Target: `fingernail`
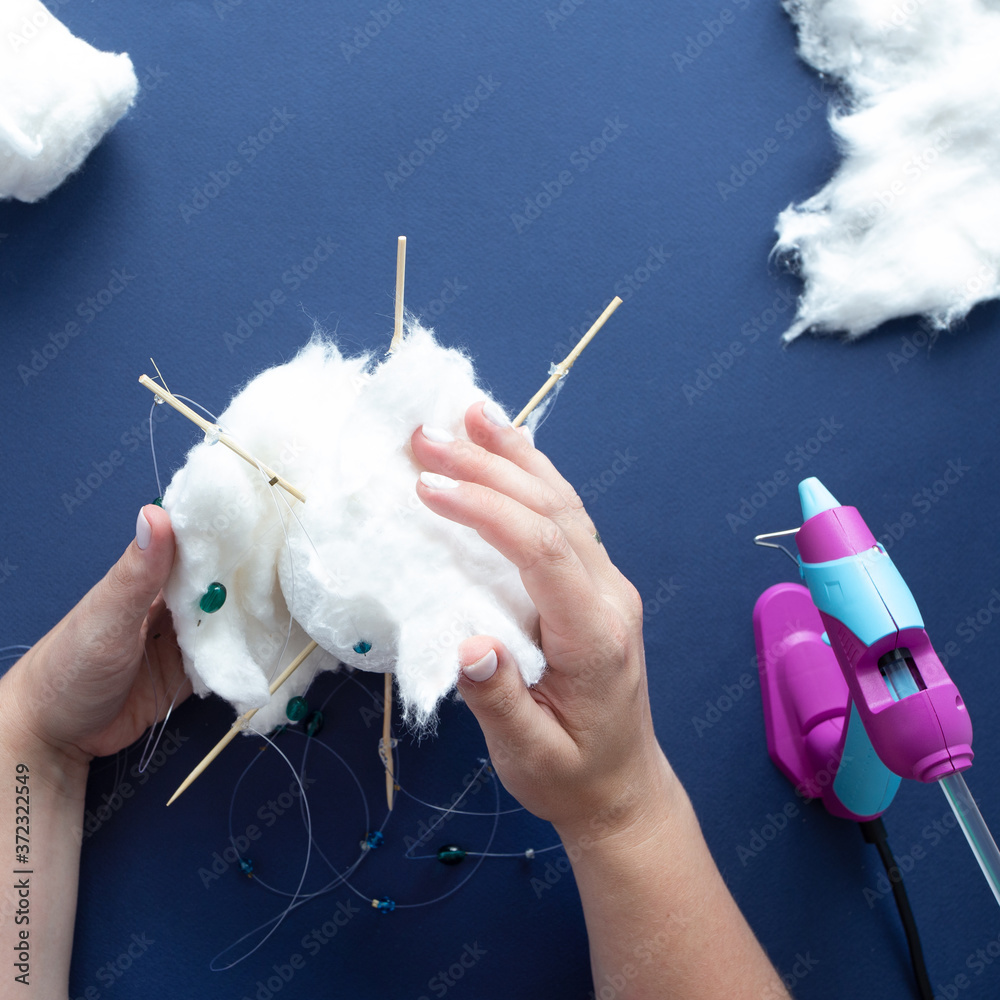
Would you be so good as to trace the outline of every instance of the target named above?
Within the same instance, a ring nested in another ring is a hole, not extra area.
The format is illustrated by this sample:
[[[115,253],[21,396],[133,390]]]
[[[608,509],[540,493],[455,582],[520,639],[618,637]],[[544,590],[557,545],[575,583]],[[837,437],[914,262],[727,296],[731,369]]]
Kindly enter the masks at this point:
[[[152,529],[141,508],[137,518],[135,534],[136,542],[140,550],[145,550],[151,542]]]
[[[485,681],[495,674],[498,664],[497,652],[493,649],[490,649],[487,654],[473,664],[462,667],[463,674],[471,680],[477,682]]]
[[[433,442],[438,443],[450,443],[455,440],[454,436],[445,429],[433,426],[423,425],[421,429],[424,437]]]
[[[419,475],[420,480],[425,486],[436,489],[450,489],[458,487],[460,485],[458,481],[439,474],[423,471]]]
[[[513,425],[511,421],[497,403],[493,400],[489,400],[484,404],[483,411],[484,415],[491,422],[497,426],[504,428],[509,428]]]
[[[533,448],[535,443],[532,431],[525,425],[518,427],[518,431],[526,440]]]

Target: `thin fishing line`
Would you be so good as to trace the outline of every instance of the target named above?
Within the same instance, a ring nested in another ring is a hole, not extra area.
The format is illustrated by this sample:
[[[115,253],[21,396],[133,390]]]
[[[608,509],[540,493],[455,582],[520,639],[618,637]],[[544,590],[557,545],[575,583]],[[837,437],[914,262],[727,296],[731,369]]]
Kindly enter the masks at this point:
[[[330,891],[342,882],[355,870],[368,852],[364,851],[360,852],[358,858],[350,863],[341,874],[319,848],[314,836],[313,845],[336,877],[320,889],[309,892],[298,892],[292,893],[273,886],[259,876],[257,872],[252,873],[254,880],[270,893],[297,901],[306,902]],[[229,839],[234,849],[239,853],[233,828],[236,798],[240,787],[252,768],[259,762],[263,750],[254,756],[238,779],[231,799],[229,813]],[[319,743],[338,760],[353,780],[360,794],[365,818],[365,827],[367,830],[370,818],[369,803],[363,788],[355,773],[339,753],[320,740]],[[314,739],[296,730],[286,730],[302,737],[307,740]],[[302,820],[305,827],[309,815],[303,810]],[[305,778],[303,772],[298,772],[301,778]]]
[[[154,395],[154,400],[151,406],[149,417],[149,438],[152,458],[157,487],[157,497],[162,498],[163,492],[158,467],[154,442],[154,429],[153,414],[157,405],[162,405],[162,400],[158,397]]]
[[[364,842],[359,856],[342,871],[338,871],[317,842],[314,834],[305,785],[306,771],[311,742],[318,742],[340,762],[350,776],[361,796],[365,817],[365,828],[370,830],[370,810],[367,796],[357,774],[340,754],[325,742],[295,729],[285,731],[296,733],[305,739],[300,770],[296,772],[288,756],[281,755],[296,778],[301,793],[300,814],[308,839],[306,862],[298,885],[292,894],[269,884],[254,873],[253,877],[266,890],[290,900],[288,904],[279,914],[245,934],[214,958],[210,967],[215,971],[230,968],[258,950],[289,914],[300,906],[343,885],[366,903],[376,906],[379,901],[358,889],[351,880],[370,850]],[[558,849],[561,845],[515,853],[498,853],[489,851],[497,834],[501,812],[500,805],[499,781],[488,759],[481,759],[481,764],[474,777],[450,807],[436,807],[442,814],[421,839],[425,840],[449,815],[470,814],[456,808],[475,786],[485,771],[493,783],[495,807],[492,813],[472,813],[481,816],[491,815],[494,820],[483,852],[467,852],[466,856],[477,858],[476,863],[456,885],[429,900],[413,903],[392,903],[390,909],[413,909],[436,904],[456,893],[474,876],[487,857],[530,857]],[[311,859],[313,848],[335,876],[321,888],[311,892],[302,892]],[[239,855],[233,830],[236,797],[243,782],[260,758],[258,752],[244,769],[236,783],[230,802],[228,821],[230,842]],[[219,966],[219,958],[268,928],[267,932],[253,948],[228,965]],[[349,673],[329,692],[320,705],[321,712],[349,680],[355,682],[376,701],[375,695]],[[380,833],[392,814],[390,810],[379,829]],[[278,749],[274,742],[265,736],[269,745]],[[426,859],[438,859],[433,854]]]
[[[156,751],[164,733],[186,679],[182,677],[176,689],[162,721],[151,726],[141,755],[138,767],[138,773],[143,774]],[[155,708],[155,716],[159,715],[158,696]]]
[[[561,374],[560,378],[554,384],[554,392],[550,392],[547,396],[531,413],[525,421],[525,423],[534,437],[543,422],[547,419],[559,396],[567,380],[568,370]],[[556,363],[551,363],[549,369],[549,375],[557,374],[560,370]]]
[[[482,811],[460,810],[452,807],[436,805],[421,799],[408,791],[397,783],[397,791],[413,801],[428,808],[450,814],[481,817],[495,815],[494,811]],[[519,806],[501,810],[497,815],[508,815],[526,811],[523,807]]]
[[[485,859],[485,854],[480,856],[469,872],[457,884],[447,891],[429,900],[416,903],[398,903],[393,901],[393,909],[414,909],[435,904],[447,898],[459,890],[474,876]],[[499,823],[499,784],[494,771],[491,767],[489,772],[492,779],[495,793],[496,810],[493,814],[493,823],[486,847],[487,852],[492,844],[495,837]],[[374,905],[377,901],[373,897],[362,892],[345,878],[343,883],[360,898]],[[489,765],[489,760],[483,760],[476,779]],[[443,820],[443,816],[435,826],[431,827],[422,839],[426,838]],[[468,787],[463,794],[468,793]]]
[[[163,491],[159,473],[154,443],[154,429],[153,414],[158,405],[163,405],[163,400],[154,395],[154,399],[149,414],[149,435],[152,459],[154,467],[154,473],[157,484],[157,496],[162,497]],[[185,396],[174,394],[178,398],[198,408],[211,419],[213,423],[218,423],[217,417],[201,404]]]
[[[185,396],[175,393],[174,396],[179,399],[191,404],[201,410],[205,415],[209,417],[214,424],[218,425],[218,417],[208,409],[200,403]]]
[[[367,797],[361,783],[356,774],[339,753],[323,741],[319,741],[321,745],[335,756],[348,771],[355,783],[361,795],[364,804],[365,818],[364,829],[371,832],[371,820]],[[351,674],[346,674],[321,703],[319,710],[322,714],[326,710],[328,704],[344,685],[350,680],[354,680]],[[304,746],[300,773],[304,776],[311,741],[307,739]],[[351,874],[364,857],[369,851],[367,841],[362,841],[362,855],[355,864],[346,874]],[[336,873],[336,869],[323,852],[317,842],[316,849],[330,870]],[[377,829],[379,833],[383,832],[392,814],[389,809]],[[338,876],[338,885],[340,880]]]
[[[363,787],[355,772],[341,755],[330,746],[322,741],[317,741],[337,759],[351,777],[361,797],[364,813],[365,830],[370,829],[370,812],[368,800]],[[230,801],[229,818],[229,834],[232,845],[236,849],[233,825],[236,798],[241,784],[246,776],[259,759],[258,754],[249,763],[235,785]],[[306,895],[305,898],[313,898],[331,890],[342,880],[342,876],[323,851],[314,836],[313,844],[316,851],[330,869],[337,877],[322,889]],[[306,776],[306,763],[311,741],[317,742],[298,729],[286,729],[285,731],[305,738],[302,761],[298,772],[304,783]],[[326,709],[328,703],[350,678],[346,675],[328,694],[320,706],[320,711]],[[255,878],[267,889],[279,895],[290,896],[287,892],[273,888],[255,874]],[[351,874],[363,858],[363,854],[347,869],[346,874]],[[305,825],[304,803],[300,802],[300,814]]]
[[[344,873],[316,892],[308,893],[301,892],[310,861],[308,848],[302,877],[295,892],[290,894],[271,886],[255,875],[255,880],[272,893],[292,899],[290,903],[276,916],[247,932],[213,958],[210,967],[213,971],[223,971],[241,962],[259,949],[286,917],[294,910],[320,895],[331,891],[357,869],[368,852],[362,852]],[[253,948],[229,964],[215,968],[219,958],[269,927],[269,931]],[[303,783],[285,755],[281,754],[298,782],[304,808],[302,815],[310,846],[315,843],[313,836],[311,818],[308,808],[307,794]],[[236,846],[232,831],[233,807],[240,784],[260,758],[259,752],[249,763],[239,778],[230,803],[229,822],[230,840],[235,850]],[[324,743],[322,745],[340,761],[354,780],[362,797],[367,825],[369,814],[368,802],[363,787],[351,768],[333,748]],[[271,740],[264,736],[270,745],[282,753]],[[331,870],[335,870],[325,857]]]
[[[441,815],[437,817],[426,833],[421,837],[421,841],[426,841],[432,833],[442,825],[449,815],[457,814],[456,807],[470,792],[473,787],[477,784],[481,775],[489,768],[489,774],[493,776],[493,770],[489,766],[489,760],[484,758],[478,771],[455,800],[452,805],[440,810]],[[414,844],[405,852],[404,857],[411,857],[412,850],[418,845]],[[497,792],[497,811],[489,815],[493,815],[498,819],[499,801],[499,795]],[[430,807],[436,809],[439,807]]]
[[[564,845],[560,842],[543,848],[531,848],[518,852],[488,853],[482,852],[481,857],[502,858],[526,858],[530,859],[540,854],[546,853],[562,849]],[[480,856],[480,852],[467,851],[467,856]]]
[[[294,907],[296,899],[301,892],[309,867],[313,839],[311,817],[308,807],[306,790],[300,777],[283,751],[269,737],[250,726],[250,731],[263,738],[281,757],[287,765],[299,787],[305,809],[307,836],[306,856],[295,898],[276,919],[268,922],[275,924],[250,951],[228,964],[216,965],[222,957],[251,935],[269,924],[262,925],[216,955],[211,961],[209,967],[211,971],[220,972],[231,968],[259,949],[278,928]]]
[[[475,864],[465,877],[456,885],[446,892],[430,900],[421,903],[409,904],[396,904],[396,909],[404,909],[419,908],[432,905],[442,901],[457,892],[475,875],[487,856],[483,854],[478,859]],[[486,845],[486,850],[488,851],[496,835],[499,823],[499,807],[500,803],[499,788],[499,783],[495,773],[491,767],[490,774],[493,782],[497,812],[494,815],[494,819],[489,838]]]

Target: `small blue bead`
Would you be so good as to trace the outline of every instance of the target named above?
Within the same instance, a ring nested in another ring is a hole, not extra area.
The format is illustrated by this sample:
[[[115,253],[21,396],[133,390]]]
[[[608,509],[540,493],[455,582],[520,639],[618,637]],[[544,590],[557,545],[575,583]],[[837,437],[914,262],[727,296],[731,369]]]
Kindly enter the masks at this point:
[[[372,648],[372,644],[364,640],[361,640],[353,646],[353,650],[360,655],[366,655]]]
[[[316,735],[322,730],[324,723],[324,718],[321,711],[316,710],[307,718],[305,724],[307,734],[310,738]]]
[[[377,903],[377,909],[381,912],[390,912],[394,910],[396,905],[394,901],[387,897],[385,897]]]
[[[217,612],[224,604],[226,599],[227,593],[225,586],[218,582],[211,582],[207,589],[199,601],[199,606],[202,611],[207,614],[211,614]]]
[[[241,869],[246,875],[251,876],[253,873],[253,864],[250,859],[240,858],[239,861],[239,865]]]
[[[286,715],[289,720],[293,722],[297,722],[304,718],[308,713],[308,704],[305,698],[297,696],[289,700],[286,707]]]
[[[366,844],[369,849],[375,849],[382,845],[384,841],[384,834],[380,831],[376,831],[366,835],[364,843]]]
[[[437,859],[442,863],[449,866],[459,864],[466,856],[466,851],[457,845],[447,845],[440,848],[437,853]]]

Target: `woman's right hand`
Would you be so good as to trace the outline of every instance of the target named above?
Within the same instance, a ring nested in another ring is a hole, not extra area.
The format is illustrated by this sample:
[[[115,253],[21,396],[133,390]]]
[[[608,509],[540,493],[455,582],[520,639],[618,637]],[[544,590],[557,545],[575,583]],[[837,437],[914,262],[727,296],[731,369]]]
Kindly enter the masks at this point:
[[[531,812],[552,822],[564,837],[588,830],[592,837],[652,820],[651,798],[662,804],[675,781],[653,732],[646,679],[642,635],[642,604],[636,590],[613,565],[578,495],[548,459],[491,404],[474,404],[465,415],[469,440],[449,440],[443,432],[417,430],[410,441],[416,458],[432,475],[423,475],[417,489],[421,500],[438,514],[471,527],[519,568],[525,588],[539,610],[541,643],[548,667],[539,684],[527,688],[508,650],[492,636],[477,636],[466,640],[460,651],[463,669],[458,688],[484,730],[492,761],[505,787]]]

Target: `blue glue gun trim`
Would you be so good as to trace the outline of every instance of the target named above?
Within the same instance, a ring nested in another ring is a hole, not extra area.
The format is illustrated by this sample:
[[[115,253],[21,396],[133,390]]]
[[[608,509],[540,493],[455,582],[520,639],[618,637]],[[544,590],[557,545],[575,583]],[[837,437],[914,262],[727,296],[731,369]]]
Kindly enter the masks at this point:
[[[802,573],[814,602],[821,611],[841,622],[868,647],[890,633],[908,628],[924,628],[922,617],[909,589],[890,558],[881,547],[874,547],[866,552],[819,564],[802,563]]]
[[[859,816],[873,817],[882,813],[891,803],[901,783],[901,778],[886,767],[879,758],[868,736],[856,706],[852,704],[841,761],[833,785],[834,793],[846,808]]]

